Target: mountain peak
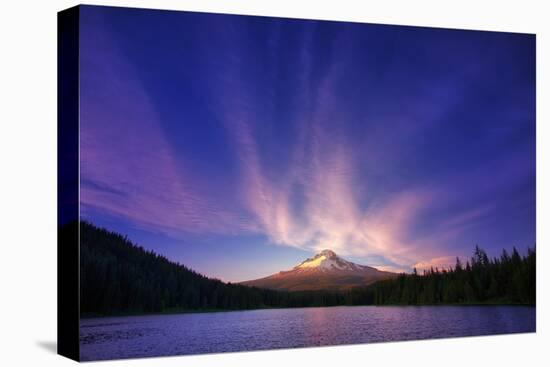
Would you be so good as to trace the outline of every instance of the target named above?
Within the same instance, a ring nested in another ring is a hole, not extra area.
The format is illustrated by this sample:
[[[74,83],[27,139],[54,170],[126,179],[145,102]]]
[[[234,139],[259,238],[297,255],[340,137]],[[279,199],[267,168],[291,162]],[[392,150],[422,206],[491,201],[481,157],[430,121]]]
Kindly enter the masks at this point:
[[[369,266],[356,264],[339,257],[333,250],[326,249],[321,251],[312,257],[305,260],[290,270],[284,271],[259,279],[242,282],[242,284],[264,288],[277,289],[290,291],[311,290],[321,290],[325,289],[338,290],[348,289],[355,286],[364,286],[370,284],[375,281],[394,277],[398,274],[381,271]]]
[[[357,265],[347,261],[339,257],[333,250],[325,249],[320,252],[313,257],[307,259],[295,267],[294,269],[317,269],[325,271],[330,270],[350,270],[355,269]]]
[[[323,250],[318,254],[315,256],[326,256],[328,258],[333,258],[338,257],[335,252],[329,249],[324,249],[326,250]]]

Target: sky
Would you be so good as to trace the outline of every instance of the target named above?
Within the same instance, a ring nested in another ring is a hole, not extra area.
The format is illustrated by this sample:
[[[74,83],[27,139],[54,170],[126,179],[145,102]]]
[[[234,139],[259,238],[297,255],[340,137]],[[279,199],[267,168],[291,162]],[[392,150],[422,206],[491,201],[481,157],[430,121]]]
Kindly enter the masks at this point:
[[[262,277],[292,267],[322,249],[330,249],[349,260],[392,272],[453,265],[457,256],[467,259],[477,244],[494,257],[515,246],[522,252],[535,245],[535,35],[258,17],[84,6],[80,18],[80,207],[82,219],[127,235],[131,240],[209,276],[232,282]]]

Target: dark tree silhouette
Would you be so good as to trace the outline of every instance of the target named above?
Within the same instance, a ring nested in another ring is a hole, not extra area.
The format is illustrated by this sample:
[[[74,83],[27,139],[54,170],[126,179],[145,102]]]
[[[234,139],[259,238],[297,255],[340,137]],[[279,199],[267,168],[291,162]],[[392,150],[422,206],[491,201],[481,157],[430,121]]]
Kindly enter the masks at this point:
[[[471,262],[467,262],[464,270],[458,258],[454,269],[440,271],[431,269],[421,276],[402,274],[396,279],[380,281],[368,287],[369,291],[374,292],[375,304],[525,304],[534,305],[536,300],[535,294],[536,256],[534,249],[528,249],[527,256],[521,257],[515,247],[511,258],[504,249],[500,258],[489,259],[485,251],[476,246]]]
[[[353,305],[369,305],[468,304],[488,303],[503,304],[535,304],[535,275],[536,257],[534,249],[529,249],[527,255],[522,257],[515,247],[510,257],[504,249],[500,258],[489,259],[485,251],[476,246],[472,259],[463,266],[458,258],[454,269],[432,269],[419,276],[416,270],[411,274],[400,274],[397,278],[380,281],[366,287],[357,287],[343,292],[315,291],[285,292],[263,289],[228,283],[206,277],[184,266],[134,244],[125,236],[99,228],[87,222],[75,222],[62,227],[60,231],[74,230],[74,226],[80,225],[80,266],[81,316],[142,313],[252,309],[259,308]]]

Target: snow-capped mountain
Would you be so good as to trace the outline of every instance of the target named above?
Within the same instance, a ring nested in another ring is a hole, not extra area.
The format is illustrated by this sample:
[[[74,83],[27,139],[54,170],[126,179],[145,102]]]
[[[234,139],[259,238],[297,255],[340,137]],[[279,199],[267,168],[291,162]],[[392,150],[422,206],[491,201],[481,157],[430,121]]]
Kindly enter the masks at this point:
[[[330,250],[324,250],[310,258],[305,260],[290,270],[277,273],[264,278],[242,282],[242,284],[263,288],[293,291],[306,290],[343,290],[358,286],[364,286],[379,280],[388,279],[398,275],[395,273],[381,271],[373,267],[353,263],[343,259]]]

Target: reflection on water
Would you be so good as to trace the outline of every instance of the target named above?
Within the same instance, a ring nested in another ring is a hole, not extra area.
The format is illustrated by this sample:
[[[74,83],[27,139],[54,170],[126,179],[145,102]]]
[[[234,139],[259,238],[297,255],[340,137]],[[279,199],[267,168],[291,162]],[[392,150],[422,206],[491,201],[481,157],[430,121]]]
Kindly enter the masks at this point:
[[[80,336],[82,360],[90,360],[223,352],[363,343],[434,338],[528,332],[535,332],[535,308],[516,306],[362,306],[358,307],[333,307],[261,310],[226,312],[86,319],[81,321]]]

